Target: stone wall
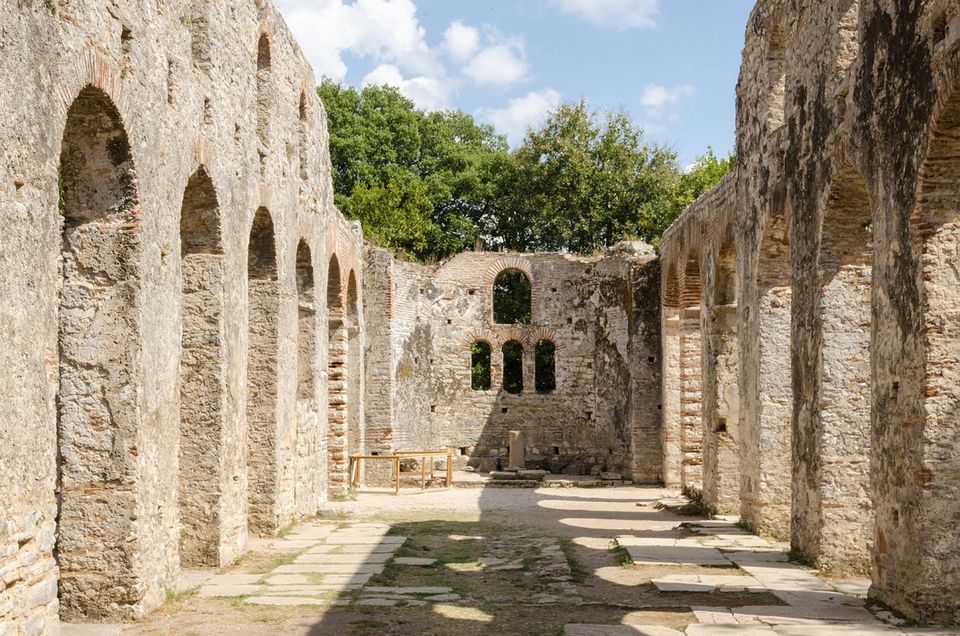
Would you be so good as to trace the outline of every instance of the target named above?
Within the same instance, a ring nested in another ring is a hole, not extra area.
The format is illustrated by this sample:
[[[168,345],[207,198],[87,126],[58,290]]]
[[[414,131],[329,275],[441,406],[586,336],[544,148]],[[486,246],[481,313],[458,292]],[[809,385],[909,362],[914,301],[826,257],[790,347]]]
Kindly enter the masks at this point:
[[[666,234],[663,243],[663,300],[665,320],[675,320],[684,305],[688,262],[695,253],[699,272],[689,287],[702,286],[703,369],[704,501],[720,509],[738,509],[744,520],[762,532],[791,539],[794,548],[821,569],[872,573],[872,595],[910,616],[939,623],[959,620],[960,552],[956,538],[960,475],[956,469],[960,367],[955,334],[960,321],[955,260],[960,202],[956,140],[960,124],[960,16],[954,3],[938,0],[793,2],[761,0],[750,17],[738,92],[737,167],[729,178],[689,209]],[[733,448],[709,441],[714,409],[733,376],[739,384],[739,430]],[[664,401],[672,404],[663,426],[670,444],[678,444],[677,383],[683,365],[675,354],[664,357]],[[734,237],[736,320],[717,298],[717,281],[724,279],[720,246]],[[739,494],[727,485],[712,493],[708,475],[739,470]],[[680,455],[667,449],[665,474],[677,478]],[[674,331],[665,331],[665,346],[676,349]],[[734,333],[739,359],[727,352]]]
[[[388,300],[387,310],[374,313],[372,304],[367,307],[368,331],[384,348],[368,348],[366,366],[370,370],[367,409],[369,448],[378,450],[453,449],[468,464],[485,471],[507,466],[508,431],[521,430],[525,433],[528,465],[571,474],[621,473],[649,483],[657,480],[660,451],[659,430],[659,318],[656,299],[659,277],[652,249],[641,245],[626,244],[594,259],[555,254],[466,253],[431,268],[389,259],[381,250],[368,250],[366,278],[370,302]],[[523,271],[532,281],[532,324],[494,324],[492,309],[493,280],[504,270]],[[513,339],[523,345],[524,389],[519,395],[502,390],[503,345]],[[556,389],[546,393],[535,390],[535,348],[544,339],[556,346]],[[491,389],[475,391],[471,385],[471,344],[484,341],[491,346]]]
[[[298,325],[311,302],[298,292],[297,247],[303,240],[316,288],[326,288],[328,258],[336,252],[355,278],[356,308],[362,301],[362,236],[333,209],[325,117],[309,67],[274,8],[263,2],[104,3],[94,0],[7,3],[0,7],[0,86],[0,225],[5,233],[0,261],[0,293],[4,344],[0,349],[0,387],[9,400],[0,418],[0,620],[4,633],[53,633],[58,618],[134,619],[160,604],[182,565],[224,565],[242,552],[250,532],[273,533],[299,516],[317,513],[327,494],[326,297],[315,293],[312,310],[318,325],[312,359],[301,360]],[[299,367],[314,375],[298,402]],[[354,369],[355,392],[362,390],[362,371]],[[362,317],[353,317],[360,350]]]

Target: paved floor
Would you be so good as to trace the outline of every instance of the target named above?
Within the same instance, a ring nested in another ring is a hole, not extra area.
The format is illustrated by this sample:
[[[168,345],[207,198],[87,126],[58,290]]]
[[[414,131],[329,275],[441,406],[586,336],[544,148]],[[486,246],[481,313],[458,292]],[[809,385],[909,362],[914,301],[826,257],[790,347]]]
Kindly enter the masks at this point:
[[[662,509],[662,503],[677,503],[676,494],[659,489],[621,488],[457,489],[405,495],[369,494],[332,506],[328,517],[303,523],[281,538],[253,542],[248,556],[224,572],[185,572],[182,594],[137,625],[67,625],[65,636],[101,636],[119,634],[450,634],[461,635],[495,633],[580,636],[742,634],[835,634],[958,633],[950,630],[906,629],[892,614],[866,600],[868,581],[823,580],[810,569],[788,562],[784,545],[751,535],[737,527],[735,518],[706,519],[677,516]]]

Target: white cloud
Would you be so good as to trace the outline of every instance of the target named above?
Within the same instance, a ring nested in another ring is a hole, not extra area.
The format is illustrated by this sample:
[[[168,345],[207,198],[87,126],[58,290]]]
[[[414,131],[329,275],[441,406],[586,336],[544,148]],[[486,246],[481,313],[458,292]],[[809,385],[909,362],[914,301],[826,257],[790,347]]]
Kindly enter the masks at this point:
[[[680,85],[672,87],[651,84],[646,86],[640,99],[640,103],[645,109],[648,117],[656,119],[663,118],[668,107],[675,105],[684,98],[693,95],[695,91],[694,87],[690,85]],[[671,121],[676,121],[677,117],[672,113],[666,116]]]
[[[481,109],[478,114],[481,119],[494,125],[497,130],[506,134],[511,144],[516,144],[521,141],[529,128],[537,126],[544,122],[549,112],[557,107],[561,101],[561,93],[549,88],[539,92],[530,92],[525,96],[511,100],[506,107],[499,109]]]
[[[577,15],[599,26],[608,27],[623,30],[633,28],[651,28],[656,26],[656,18],[659,12],[659,0],[555,0],[564,12]]]
[[[475,55],[480,45],[480,33],[476,28],[468,26],[459,21],[454,21],[450,25],[445,33],[444,42],[444,46],[456,60],[463,62],[468,60]]]
[[[342,54],[347,53],[381,62],[392,63],[412,73],[437,76],[443,73],[444,69],[426,43],[425,32],[416,15],[417,9],[412,0],[358,0],[349,4],[343,0],[279,0],[279,7],[318,75],[325,75],[340,83],[345,77],[348,69]]]
[[[418,76],[406,79],[400,69],[393,65],[383,64],[378,66],[367,74],[362,81],[362,86],[377,85],[386,85],[398,88],[401,93],[413,101],[417,107],[427,110],[437,110],[447,106],[453,82],[449,79],[426,76]]]
[[[524,79],[528,70],[528,66],[525,60],[525,53],[521,44],[516,42],[499,44],[484,48],[463,67],[463,73],[478,84],[505,87]]]

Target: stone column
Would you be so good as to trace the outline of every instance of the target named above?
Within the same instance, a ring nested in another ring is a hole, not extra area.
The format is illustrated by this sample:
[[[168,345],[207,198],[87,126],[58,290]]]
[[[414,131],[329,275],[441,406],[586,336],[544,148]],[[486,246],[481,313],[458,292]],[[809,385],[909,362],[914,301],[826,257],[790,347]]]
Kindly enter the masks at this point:
[[[663,311],[662,390],[662,434],[663,464],[661,476],[664,485],[668,487],[677,487],[681,484],[680,473],[681,460],[680,449],[680,423],[681,419],[680,406],[680,317],[678,309],[665,307]]]
[[[739,512],[740,492],[739,443],[739,394],[738,381],[739,351],[736,327],[736,305],[723,305],[712,308],[709,324],[707,366],[704,373],[704,503],[712,510],[719,514],[731,514]]]
[[[525,444],[523,431],[509,431],[509,467],[514,468],[525,468]]]
[[[681,314],[680,382],[681,386],[680,399],[681,429],[680,444],[682,462],[681,473],[681,487],[687,492],[701,492],[703,485],[703,434],[702,411],[702,346],[703,342],[699,308],[684,308]]]

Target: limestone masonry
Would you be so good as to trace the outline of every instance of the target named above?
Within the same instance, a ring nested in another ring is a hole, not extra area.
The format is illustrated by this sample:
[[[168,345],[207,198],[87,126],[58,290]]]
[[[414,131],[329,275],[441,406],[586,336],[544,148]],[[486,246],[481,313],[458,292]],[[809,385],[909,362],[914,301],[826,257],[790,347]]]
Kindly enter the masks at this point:
[[[760,0],[749,20],[738,90],[737,167],[669,228],[658,255],[647,244],[626,242],[595,256],[469,252],[435,265],[412,264],[371,245],[333,206],[326,118],[310,67],[275,9],[265,0],[1,0],[0,5],[0,394],[0,635],[56,633],[60,620],[135,620],[161,605],[183,568],[226,566],[242,554],[251,536],[272,536],[351,490],[349,455],[415,450],[452,450],[458,467],[488,472],[511,467],[508,444],[513,430],[524,438],[523,467],[681,487],[716,512],[739,515],[757,533],[791,541],[794,550],[822,570],[870,575],[872,597],[911,617],[934,623],[960,622],[960,60],[960,5],[943,0]],[[511,301],[518,317],[503,320],[498,308]],[[372,484],[385,476],[372,465],[362,477]]]

